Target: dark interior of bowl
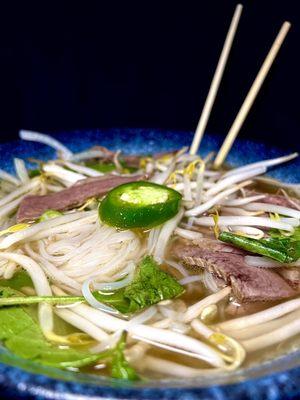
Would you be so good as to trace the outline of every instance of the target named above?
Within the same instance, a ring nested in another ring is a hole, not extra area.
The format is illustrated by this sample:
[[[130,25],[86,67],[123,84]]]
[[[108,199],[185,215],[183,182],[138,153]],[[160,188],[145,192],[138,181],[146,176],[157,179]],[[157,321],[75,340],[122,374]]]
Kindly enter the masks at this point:
[[[300,381],[300,352],[298,351],[250,368],[218,375],[188,380],[172,379],[167,379],[130,384],[101,377],[68,371],[62,371],[44,367],[19,359],[1,347],[0,352],[0,381],[1,395],[11,399],[30,398],[49,399],[78,398],[135,398],[144,399],[148,398],[173,399],[194,399],[198,398],[217,399],[239,398],[248,399],[267,399],[296,398],[300,395],[298,388]],[[178,132],[137,129],[113,129],[109,130],[75,131],[54,135],[73,151],[80,151],[97,144],[106,146],[113,150],[120,149],[126,153],[149,153],[179,148],[191,144],[192,132]],[[16,141],[0,145],[0,156],[2,168],[8,171],[13,171],[12,157],[47,159],[54,157],[54,151],[50,148],[36,143]],[[282,150],[260,143],[248,141],[237,140],[227,160],[230,165],[241,165],[286,154]],[[298,160],[270,171],[269,175],[288,183],[300,183],[300,161]],[[221,136],[207,134],[201,146],[200,155],[205,155],[218,149],[222,140]]]

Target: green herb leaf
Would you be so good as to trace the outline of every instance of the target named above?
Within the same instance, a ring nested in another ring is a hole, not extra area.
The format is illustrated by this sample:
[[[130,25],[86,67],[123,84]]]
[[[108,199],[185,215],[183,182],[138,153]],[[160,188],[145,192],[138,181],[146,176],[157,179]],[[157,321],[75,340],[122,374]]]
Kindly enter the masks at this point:
[[[111,376],[116,379],[135,380],[139,379],[139,378],[135,371],[129,364],[124,355],[124,352],[126,344],[126,333],[123,333],[113,352],[111,362]]]
[[[31,279],[27,273],[23,270],[16,273],[15,273],[13,277],[9,279],[0,279],[0,287],[9,287],[15,290],[20,290],[24,287],[33,287],[33,284]]]
[[[91,161],[85,163],[86,166],[99,172],[106,173],[114,171],[116,168],[115,164],[110,162],[109,163],[99,162],[95,162]]]
[[[95,292],[93,293],[96,299],[112,306],[122,313],[132,313],[143,309],[164,300],[173,298],[179,296],[184,292],[184,288],[170,275],[160,269],[158,265],[151,256],[146,256],[139,265],[139,269],[134,279],[131,284],[124,288],[120,289],[113,293]]]
[[[37,176],[41,175],[41,170],[39,169],[32,169],[28,171],[28,174],[30,178],[33,178]]]
[[[163,300],[169,299],[180,296],[184,292],[184,288],[170,275],[160,269],[158,265],[151,256],[146,256],[139,265],[139,269],[130,285],[114,292],[93,292],[93,294],[98,301],[105,303],[115,308],[123,314],[132,313],[139,311]],[[14,296],[12,297],[0,297],[0,306],[25,305],[36,304],[42,302],[46,302],[50,304],[69,304],[86,300],[83,296]],[[32,286],[32,282],[26,273],[20,273],[10,280],[0,280],[0,284],[20,290],[23,286]]]
[[[29,313],[24,308],[16,306],[4,307],[0,308],[0,339],[10,351],[20,357],[35,361],[41,364],[59,368],[77,367],[81,367],[92,364],[102,358],[106,358],[109,354],[108,352],[96,355],[86,352],[73,349],[62,349],[52,344],[45,339],[39,326]],[[0,290],[0,298],[15,296],[20,296],[20,293],[8,287],[2,287]]]
[[[115,164],[111,162],[96,162],[90,161],[85,163],[86,166],[99,172],[106,173],[113,172],[116,168]],[[128,166],[122,159],[120,162],[124,170],[123,172],[126,173],[132,173],[137,172],[138,168]]]
[[[270,229],[268,233],[272,236],[270,237],[283,239],[288,238],[293,241],[300,241],[300,226],[295,228],[293,233],[288,235],[283,235],[281,231],[276,229]]]
[[[300,241],[292,239],[288,237],[273,237],[266,239],[254,239],[227,232],[222,232],[219,236],[219,240],[229,243],[237,247],[241,248],[250,252],[266,256],[282,263],[289,263],[297,261],[300,257]]]

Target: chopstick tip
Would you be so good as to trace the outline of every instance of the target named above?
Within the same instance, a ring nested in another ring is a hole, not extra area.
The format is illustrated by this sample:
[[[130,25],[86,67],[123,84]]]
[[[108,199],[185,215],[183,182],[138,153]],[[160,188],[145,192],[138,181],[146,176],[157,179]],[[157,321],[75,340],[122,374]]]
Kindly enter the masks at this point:
[[[290,28],[292,24],[291,23],[290,21],[284,21],[283,26],[285,26],[288,30]]]

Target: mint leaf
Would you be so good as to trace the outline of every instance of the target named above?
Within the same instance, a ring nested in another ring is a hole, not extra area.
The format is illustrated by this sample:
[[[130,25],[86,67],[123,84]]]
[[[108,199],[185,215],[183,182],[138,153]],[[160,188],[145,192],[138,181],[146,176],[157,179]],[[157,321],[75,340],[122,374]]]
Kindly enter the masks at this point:
[[[151,256],[146,256],[142,261],[132,283],[123,289],[120,289],[113,293],[95,292],[93,293],[96,299],[112,306],[122,313],[132,313],[143,309],[164,300],[177,297],[184,292],[184,288],[170,275],[160,269],[158,265]]]

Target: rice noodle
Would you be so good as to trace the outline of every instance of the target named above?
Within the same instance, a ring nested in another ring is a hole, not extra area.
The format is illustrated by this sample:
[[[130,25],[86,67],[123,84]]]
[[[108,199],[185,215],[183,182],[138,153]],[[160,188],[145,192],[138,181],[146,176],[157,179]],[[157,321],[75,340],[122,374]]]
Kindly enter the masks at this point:
[[[40,256],[36,252],[35,253],[27,242],[24,247],[25,247],[25,251],[29,254],[31,258],[40,263],[41,266],[48,277],[55,282],[65,285],[75,290],[70,291],[74,294],[79,294],[81,289],[81,285],[77,282],[68,276],[62,271],[57,268],[51,263],[47,260]],[[38,244],[41,246],[41,243]]]
[[[90,284],[93,279],[94,278],[90,278],[83,283],[82,288],[82,293],[85,299],[93,308],[98,309],[104,312],[106,312],[112,314],[118,314],[117,310],[102,303],[97,300],[93,295],[90,289]]]
[[[19,134],[20,138],[24,140],[36,142],[48,145],[49,146],[60,152],[61,155],[63,159],[69,159],[71,158],[73,154],[70,150],[57,140],[50,136],[45,134],[40,133],[27,130],[20,130]]]
[[[45,221],[37,223],[27,228],[12,234],[3,239],[0,243],[0,249],[6,249],[11,246],[21,241],[34,237],[38,234],[42,232],[46,232],[47,237],[49,234],[48,229],[51,229],[59,225],[59,228],[64,230],[67,229],[67,223],[69,223],[79,219],[82,217],[86,217],[97,216],[97,212],[91,211],[93,212],[76,212],[64,215],[60,217],[55,218]]]
[[[162,228],[158,238],[156,247],[153,254],[156,260],[163,260],[165,252],[169,239],[176,228],[183,215],[183,210],[180,210],[175,217],[174,217],[165,223]]]
[[[150,230],[148,238],[147,249],[149,254],[153,254],[155,247],[156,247],[158,238],[161,231],[161,226],[155,228],[153,228]]]
[[[131,262],[127,265],[130,266],[130,271],[126,277],[120,281],[113,282],[99,283],[93,282],[93,278],[90,278],[92,282],[94,289],[99,291],[104,290],[110,291],[117,290],[124,287],[128,286],[132,281],[134,276],[135,266],[136,265],[132,262]]]

